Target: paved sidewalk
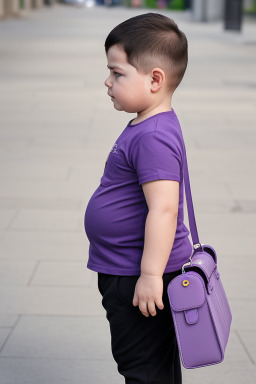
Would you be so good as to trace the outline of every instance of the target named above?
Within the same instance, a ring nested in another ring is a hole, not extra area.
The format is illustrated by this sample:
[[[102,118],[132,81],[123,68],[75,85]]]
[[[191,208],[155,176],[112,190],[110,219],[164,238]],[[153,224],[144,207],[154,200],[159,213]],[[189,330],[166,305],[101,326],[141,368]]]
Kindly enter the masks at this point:
[[[0,202],[0,384],[120,384],[124,381],[117,371],[111,352],[109,327],[97,288],[96,273],[87,270],[88,242],[83,227],[84,211],[90,197],[99,184],[109,150],[131,116],[114,110],[103,83],[108,73],[104,52],[104,40],[110,29],[123,20],[145,10],[99,7],[90,9],[57,5],[32,12],[20,19],[9,19],[0,22],[0,115],[1,177]],[[195,370],[184,370],[184,384],[252,384],[256,383],[255,262],[256,182],[255,178],[256,144],[256,83],[255,79],[256,41],[256,23],[246,18],[242,33],[224,32],[221,21],[208,24],[190,22],[189,12],[169,12],[189,38],[189,65],[182,84],[173,97],[173,106],[181,122],[187,150],[192,190],[200,238],[203,243],[212,245],[218,253],[220,270],[233,312],[232,330],[224,363]]]

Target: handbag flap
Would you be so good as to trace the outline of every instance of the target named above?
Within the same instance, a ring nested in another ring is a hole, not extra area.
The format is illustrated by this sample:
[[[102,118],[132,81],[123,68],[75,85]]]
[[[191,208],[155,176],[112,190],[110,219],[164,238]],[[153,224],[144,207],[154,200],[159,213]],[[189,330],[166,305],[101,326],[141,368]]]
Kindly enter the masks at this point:
[[[209,283],[211,277],[217,266],[212,256],[205,252],[196,252],[192,257],[192,261],[190,265],[190,266],[184,268],[188,270],[189,270],[189,268],[197,267],[198,268],[203,272]]]
[[[202,244],[203,251],[211,255],[217,265],[217,256],[216,252],[212,246],[204,244]]]
[[[175,311],[183,311],[201,307],[205,301],[206,296],[206,292],[203,279],[200,275],[195,272],[191,271],[177,276],[168,284],[167,291],[171,308]]]

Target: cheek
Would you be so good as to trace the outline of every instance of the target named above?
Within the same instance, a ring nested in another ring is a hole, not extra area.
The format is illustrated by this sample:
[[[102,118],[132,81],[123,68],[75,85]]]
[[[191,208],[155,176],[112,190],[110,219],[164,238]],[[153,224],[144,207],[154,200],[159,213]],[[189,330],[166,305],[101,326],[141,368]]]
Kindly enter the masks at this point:
[[[148,85],[145,79],[138,78],[137,80],[133,82],[133,92],[135,96],[139,97],[143,97],[143,98],[147,97],[148,93]]]
[[[120,81],[113,84],[112,89],[113,94],[116,98],[116,105],[120,103],[124,108],[126,112],[132,113],[144,109],[148,101],[147,88],[147,84],[145,84],[145,79],[140,79],[136,78],[136,82],[133,78],[128,78],[124,79],[120,79]]]
[[[113,82],[112,85],[112,90],[115,95],[121,95],[122,93],[123,88],[124,88],[120,82]]]
[[[144,82],[142,81],[127,81],[126,84],[125,83],[123,87],[120,87],[120,93],[123,93],[124,97],[131,100],[132,101],[133,99],[137,99],[146,95],[146,87]]]

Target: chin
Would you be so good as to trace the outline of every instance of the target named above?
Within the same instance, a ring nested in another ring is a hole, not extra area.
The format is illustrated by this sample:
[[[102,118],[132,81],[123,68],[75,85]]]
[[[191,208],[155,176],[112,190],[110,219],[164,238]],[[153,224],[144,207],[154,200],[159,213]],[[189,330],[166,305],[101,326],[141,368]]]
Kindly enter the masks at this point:
[[[124,110],[120,105],[116,106],[114,104],[114,108],[119,111],[124,111]]]

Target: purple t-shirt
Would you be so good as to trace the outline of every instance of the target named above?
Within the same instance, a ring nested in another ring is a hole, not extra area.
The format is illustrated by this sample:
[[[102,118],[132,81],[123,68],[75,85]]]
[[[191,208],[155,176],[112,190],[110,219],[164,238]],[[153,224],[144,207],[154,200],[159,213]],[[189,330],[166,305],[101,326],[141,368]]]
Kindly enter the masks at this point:
[[[182,169],[183,155],[183,138],[181,128],[177,116],[173,110],[160,113],[148,118],[143,121],[133,125],[129,123],[115,142],[110,152],[100,184],[89,200],[85,214],[85,230],[90,243],[87,268],[97,272],[116,275],[141,275],[140,267],[144,244],[145,225],[148,209],[146,201],[141,184],[149,181],[163,179],[180,181],[179,196],[179,208],[175,238],[168,262],[164,271],[166,273],[178,270],[189,258],[192,252],[192,246],[188,237],[189,231],[184,223],[183,204],[183,173]]]

